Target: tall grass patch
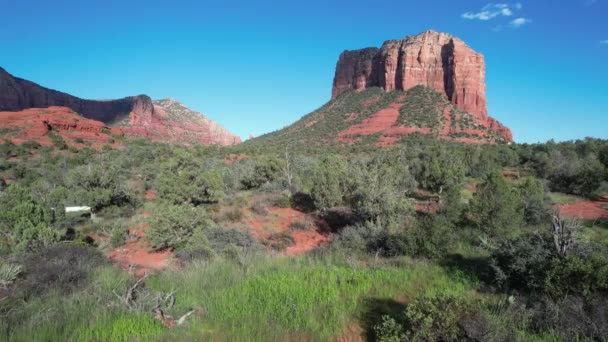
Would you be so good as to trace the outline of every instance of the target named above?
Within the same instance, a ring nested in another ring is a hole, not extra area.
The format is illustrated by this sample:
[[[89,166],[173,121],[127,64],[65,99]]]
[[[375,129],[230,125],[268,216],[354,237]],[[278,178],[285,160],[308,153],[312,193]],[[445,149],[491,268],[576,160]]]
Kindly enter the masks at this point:
[[[176,309],[182,311],[189,308],[198,308],[205,315],[199,319],[194,319],[189,332],[193,336],[205,336],[210,339],[246,340],[268,340],[295,337],[322,340],[337,336],[351,322],[362,314],[368,298],[396,298],[407,301],[419,294],[440,292],[464,295],[472,286],[464,277],[450,275],[440,267],[422,263],[408,268],[381,268],[353,267],[337,264],[328,264],[306,257],[295,259],[276,259],[262,257],[253,263],[253,267],[247,275],[233,265],[224,261],[194,264],[184,271],[167,273],[153,280],[150,284],[163,290],[176,289],[181,303]]]

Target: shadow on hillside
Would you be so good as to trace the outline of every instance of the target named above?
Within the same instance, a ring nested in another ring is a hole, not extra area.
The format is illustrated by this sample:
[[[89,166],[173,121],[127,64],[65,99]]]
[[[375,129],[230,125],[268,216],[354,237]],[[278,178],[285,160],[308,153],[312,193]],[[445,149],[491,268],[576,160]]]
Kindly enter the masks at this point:
[[[492,276],[489,257],[465,257],[459,254],[451,254],[441,261],[441,265],[448,268],[461,271],[468,275],[485,282],[491,282]]]
[[[309,194],[301,192],[296,192],[298,193],[293,194],[292,198],[293,208],[299,211],[306,213],[312,213],[315,209],[314,200]]]
[[[325,211],[320,217],[326,224],[329,232],[336,233],[340,232],[344,227],[354,224],[356,220],[355,216],[350,208],[344,207],[335,207]]]
[[[386,315],[397,319],[403,317],[404,313],[406,309],[406,305],[391,299],[381,298],[370,298],[365,301],[365,308],[360,322],[364,332],[363,338],[364,337],[366,341],[376,341],[376,335],[375,337],[374,327],[378,325],[382,322],[382,317]]]

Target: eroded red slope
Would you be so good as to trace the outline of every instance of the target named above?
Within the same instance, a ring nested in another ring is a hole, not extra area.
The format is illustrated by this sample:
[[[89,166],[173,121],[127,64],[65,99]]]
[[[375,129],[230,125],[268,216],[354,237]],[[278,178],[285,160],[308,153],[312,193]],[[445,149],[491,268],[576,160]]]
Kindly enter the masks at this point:
[[[17,144],[32,140],[38,142],[44,146],[52,145],[51,137],[53,135],[61,136],[68,146],[79,146],[88,143],[93,147],[100,147],[107,143],[120,144],[113,136],[123,136],[123,130],[109,127],[101,122],[84,118],[68,108],[54,106],[47,108],[33,108],[15,112],[0,112],[0,137],[8,139]]]

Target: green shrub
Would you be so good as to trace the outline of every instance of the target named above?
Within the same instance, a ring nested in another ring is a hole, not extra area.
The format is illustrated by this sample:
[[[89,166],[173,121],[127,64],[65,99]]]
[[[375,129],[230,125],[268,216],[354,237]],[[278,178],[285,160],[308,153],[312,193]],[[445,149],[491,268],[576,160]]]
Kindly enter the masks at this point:
[[[164,169],[159,176],[156,182],[156,191],[159,197],[167,200],[175,204],[190,203],[194,205],[209,203],[216,203],[224,197],[224,185],[222,176],[218,170],[212,169],[201,170],[193,166],[175,168],[171,166]]]
[[[252,204],[251,208],[252,212],[253,212],[258,215],[265,216],[269,215],[268,214],[268,209],[266,203],[262,201],[258,200],[257,200]]]
[[[362,220],[368,220],[381,221],[384,225],[398,224],[404,220],[405,216],[412,213],[413,209],[411,201],[407,199],[407,195],[415,188],[416,184],[406,165],[391,158],[374,157],[370,158],[364,157],[351,162],[349,173],[349,191],[346,196],[355,214]],[[340,202],[331,202],[336,205]]]
[[[13,283],[19,276],[23,271],[23,266],[15,264],[11,264],[0,262],[0,288],[5,287]]]
[[[343,204],[347,186],[347,166],[345,162],[338,157],[332,156],[327,156],[313,169],[311,195],[317,208],[322,209],[326,209]]]
[[[277,179],[281,171],[281,167],[280,163],[278,159],[273,157],[264,157],[256,160],[255,165],[251,173],[244,176],[241,182],[245,189],[251,189],[258,188],[267,183]]]
[[[11,248],[20,251],[32,250],[40,247],[49,245],[59,240],[63,234],[52,227],[53,218],[48,208],[39,202],[35,201],[28,188],[17,185],[12,185],[4,191],[0,193],[0,209],[0,232],[9,238]]]
[[[586,298],[591,297],[599,293],[608,293],[608,249],[604,244],[595,244],[588,245],[580,245],[571,253],[565,257],[557,258],[553,258],[547,267],[547,273],[544,286],[544,291],[554,297],[564,297],[569,295],[580,296]]]
[[[215,252],[222,253],[226,247],[226,246],[233,245],[239,249],[248,249],[254,250],[260,247],[257,242],[249,232],[244,233],[235,229],[229,229],[215,228],[207,231],[205,233],[210,245]]]
[[[381,342],[398,342],[407,341],[407,337],[404,330],[403,326],[397,322],[394,318],[387,315],[383,315],[381,323],[374,326],[374,330],[376,341]]]
[[[21,144],[21,145],[23,148],[36,150],[40,148],[41,146],[39,142],[33,140],[29,140]]]
[[[224,219],[233,222],[238,222],[242,220],[244,215],[242,210],[238,208],[233,208],[229,210],[224,214]]]
[[[549,295],[553,297],[563,297],[569,295],[588,297],[608,291],[608,246],[597,244],[587,244],[581,243],[566,255],[559,255],[552,235],[546,234],[544,235],[523,235],[515,239],[503,241],[492,254],[491,263],[495,282],[505,289],[515,289],[524,291]]]
[[[335,247],[350,253],[372,253],[381,252],[383,238],[385,237],[385,229],[380,225],[374,222],[369,221],[345,227],[341,232],[341,233],[333,243]]]
[[[265,245],[277,251],[284,251],[286,248],[295,244],[295,241],[292,235],[287,231],[283,231],[285,232],[280,232],[272,233],[264,242]]]
[[[20,297],[25,298],[46,293],[52,291],[58,291],[64,294],[69,294],[75,289],[83,287],[89,283],[91,274],[95,271],[96,267],[103,264],[105,260],[101,254],[95,248],[91,247],[73,244],[57,244],[49,247],[43,248],[32,254],[27,255],[24,260],[24,278],[19,282],[18,291]]]
[[[531,309],[532,313],[531,322],[531,326],[533,330],[541,332],[546,331],[551,331],[562,340],[567,341],[604,341],[608,340],[608,321],[606,318],[608,315],[608,299],[602,295],[598,295],[590,298],[585,298],[578,296],[567,296],[553,299],[549,297],[544,297],[534,303]]]
[[[52,134],[54,133],[49,133],[48,135],[51,140],[52,144],[57,148],[61,150],[63,150],[67,149],[67,145],[64,140],[60,135]]]
[[[213,249],[203,229],[195,229],[190,237],[187,242],[184,248],[176,252],[176,256],[181,260],[185,262],[202,261],[211,261],[218,255]]]
[[[270,198],[270,203],[273,207],[282,208],[290,208],[292,204],[291,200],[289,197],[281,195],[277,195],[279,196],[274,196]]]
[[[518,188],[522,197],[523,207],[524,221],[528,224],[536,225],[548,221],[549,211],[548,198],[543,185],[540,181],[533,177],[526,177]]]
[[[206,213],[202,208],[194,207],[187,205],[179,205],[161,204],[156,209],[150,220],[150,228],[145,234],[148,239],[156,249],[177,248],[184,247],[194,232],[200,229],[204,231],[215,226]]]
[[[499,173],[491,173],[486,178],[478,187],[470,206],[470,220],[482,231],[493,236],[505,236],[515,229],[519,228],[523,219],[523,209],[521,197],[518,192],[511,188]]]
[[[125,226],[118,222],[112,226],[110,233],[110,243],[113,247],[117,247],[125,244],[126,241],[128,236],[128,230]]]
[[[407,306],[405,314],[408,327],[409,340],[414,341],[454,341],[459,340],[463,337],[463,333],[458,323],[461,319],[472,311],[471,306],[461,298],[446,295],[435,297],[423,297],[415,300]]]
[[[492,252],[491,265],[495,283],[505,289],[524,289],[530,291],[543,291],[549,266],[554,255],[554,248],[552,242],[549,238],[538,235],[524,235],[514,239],[506,239],[500,242],[498,247]]]
[[[307,218],[303,218],[305,219],[300,219],[292,221],[289,225],[290,230],[295,231],[307,231],[312,230],[316,227],[314,223],[311,219]]]

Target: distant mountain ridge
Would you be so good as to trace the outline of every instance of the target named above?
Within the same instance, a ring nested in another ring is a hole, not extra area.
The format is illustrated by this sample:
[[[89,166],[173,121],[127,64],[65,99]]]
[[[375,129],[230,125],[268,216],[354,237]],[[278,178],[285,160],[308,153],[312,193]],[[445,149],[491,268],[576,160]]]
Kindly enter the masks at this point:
[[[160,101],[154,102],[146,95],[133,96],[115,100],[88,100],[79,98],[66,93],[46,88],[30,81],[15,77],[0,67],[0,112],[12,112],[21,111],[32,108],[67,107],[85,118],[98,121],[113,127],[119,127],[123,129],[127,137],[141,137],[156,141],[163,141],[175,143],[193,143],[231,145],[239,143],[240,138],[199,113],[191,111],[189,115],[179,115],[171,117],[163,106],[164,102]]]

